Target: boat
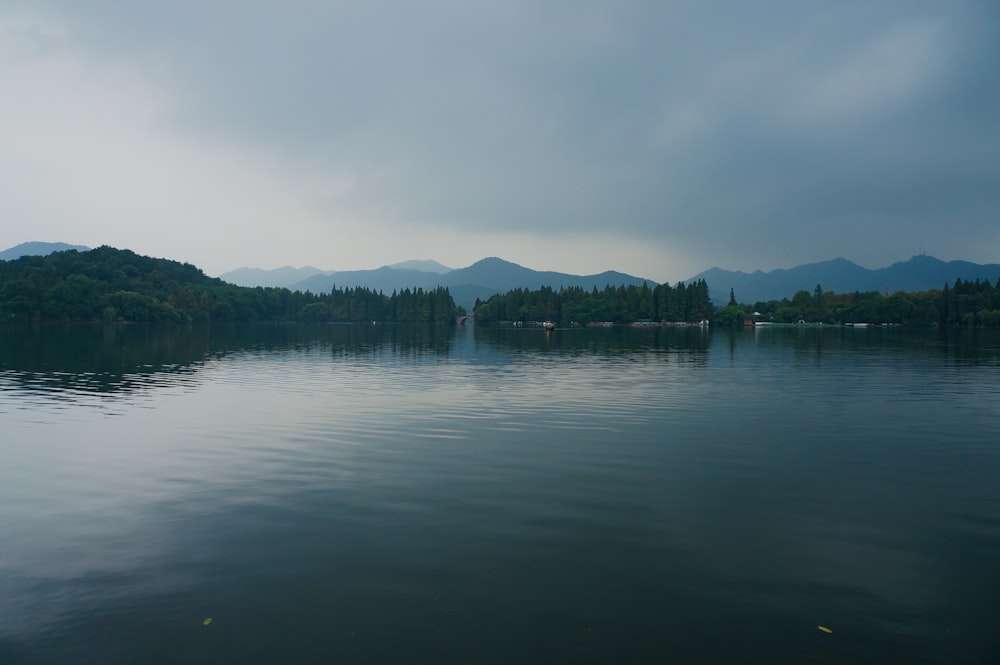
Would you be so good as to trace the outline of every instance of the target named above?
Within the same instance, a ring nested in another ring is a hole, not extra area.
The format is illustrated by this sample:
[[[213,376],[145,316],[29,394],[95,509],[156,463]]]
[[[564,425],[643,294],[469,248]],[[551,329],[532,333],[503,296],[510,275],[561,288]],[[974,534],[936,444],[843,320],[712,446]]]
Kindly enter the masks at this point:
[[[551,331],[555,330],[556,326],[555,322],[549,321],[544,321],[542,325],[543,329],[547,331]]]

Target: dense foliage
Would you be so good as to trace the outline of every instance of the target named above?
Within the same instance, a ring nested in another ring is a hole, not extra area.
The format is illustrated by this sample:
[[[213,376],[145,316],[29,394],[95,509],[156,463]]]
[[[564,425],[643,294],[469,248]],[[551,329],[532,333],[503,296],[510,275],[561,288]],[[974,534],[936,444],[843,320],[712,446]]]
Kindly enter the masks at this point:
[[[994,286],[988,281],[963,281],[957,278],[952,286],[945,284],[942,289],[908,293],[882,294],[875,292],[837,294],[825,291],[818,284],[811,294],[804,290],[799,291],[790,299],[757,302],[752,305],[736,305],[733,299],[716,313],[716,322],[722,325],[741,325],[747,318],[779,323],[818,322],[834,324],[859,323],[912,325],[975,326],[1000,327],[1000,279]]]
[[[25,256],[13,261],[0,261],[0,321],[168,321],[451,322],[459,312],[447,288],[404,290],[387,295],[364,288],[332,289],[331,293],[317,294],[279,288],[239,287],[208,276],[191,264],[141,256],[127,250],[103,247],[88,252],[66,251],[43,256]],[[739,305],[733,293],[726,307],[713,308],[705,281],[651,286],[606,286],[603,291],[572,288],[517,289],[476,302],[474,313],[477,322],[488,324],[504,321],[553,321],[565,325],[570,323],[693,322],[708,319],[721,326],[739,326],[751,319],[778,323],[817,322],[833,324],[854,323],[1000,327],[1000,282],[958,280],[939,289],[910,293],[881,294],[876,292],[835,294],[817,286],[812,293],[802,290],[790,298]]]
[[[625,323],[642,321],[692,322],[712,318],[713,310],[705,280],[698,280],[688,285],[679,282],[675,288],[666,283],[652,288],[645,284],[641,286],[608,286],[601,292],[595,287],[590,291],[577,287],[555,290],[548,286],[537,290],[517,289],[493,296],[484,302],[477,299],[474,309],[476,322],[488,324],[504,321],[552,321],[563,324],[600,322]]]
[[[0,321],[84,321],[93,320],[120,321],[281,321],[342,322],[368,321],[393,322],[452,322],[456,314],[455,304],[447,288],[404,290],[387,295],[364,288],[333,290],[327,294],[293,291],[284,288],[240,287],[207,276],[193,265],[142,256],[127,250],[102,247],[88,252],[66,251],[43,256],[25,256],[13,261],[0,261]]]

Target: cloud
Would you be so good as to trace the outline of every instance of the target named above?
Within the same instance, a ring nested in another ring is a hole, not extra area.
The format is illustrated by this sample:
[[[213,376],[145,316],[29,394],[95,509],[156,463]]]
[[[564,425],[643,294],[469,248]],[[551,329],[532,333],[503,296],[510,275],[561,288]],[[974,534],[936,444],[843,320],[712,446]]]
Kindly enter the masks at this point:
[[[18,92],[20,111],[0,110],[42,136],[32,147],[20,142],[16,166],[7,155],[3,173],[18,173],[17,216],[51,220],[53,234],[74,212],[118,243],[173,249],[161,227],[204,238],[207,251],[190,257],[227,269],[236,264],[314,263],[326,267],[368,267],[421,255],[459,266],[491,253],[526,262],[534,257],[644,273],[677,280],[712,264],[745,269],[770,268],[841,255],[876,266],[907,257],[922,247],[945,258],[985,260],[1000,250],[995,220],[1000,201],[1000,176],[993,165],[1000,146],[1000,96],[990,64],[1000,59],[1000,11],[986,6],[901,2],[821,8],[792,3],[544,3],[373,2],[257,4],[183,1],[160,7],[97,0],[84,6],[64,1],[21,5],[31,29],[5,27],[4,77]],[[607,263],[640,247],[635,265]],[[120,231],[126,218],[144,221],[131,235]]]
[[[327,222],[319,215],[320,199],[335,198],[352,188],[351,176],[309,169],[307,165],[288,163],[287,156],[251,145],[215,144],[201,137],[197,141],[169,126],[172,98],[131,66],[104,63],[74,49],[63,26],[35,18],[23,17],[1,21],[0,81],[7,101],[0,108],[4,147],[0,153],[5,219],[12,220],[22,238],[67,238],[93,245],[114,244],[157,255],[202,261],[205,266],[221,266],[256,255],[257,260],[268,260],[260,245],[287,252],[303,239],[298,235]]]
[[[806,86],[801,105],[801,113],[814,121],[826,121],[894,107],[907,102],[924,88],[936,81],[948,63],[942,60],[950,56],[951,46],[947,43],[943,24],[938,20],[923,20],[892,27],[887,34],[880,35],[843,61],[837,63],[827,71],[821,71],[816,79]]]

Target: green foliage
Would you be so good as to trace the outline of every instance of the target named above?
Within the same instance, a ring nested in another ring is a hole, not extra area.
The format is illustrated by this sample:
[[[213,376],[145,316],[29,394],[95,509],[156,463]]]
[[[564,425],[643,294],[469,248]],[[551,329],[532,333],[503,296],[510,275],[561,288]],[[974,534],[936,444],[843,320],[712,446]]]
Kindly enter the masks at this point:
[[[484,302],[477,299],[473,312],[477,322],[487,324],[503,321],[540,321],[549,320],[565,324],[572,323],[612,322],[620,324],[641,321],[691,322],[711,318],[714,313],[705,280],[698,280],[689,286],[679,283],[676,288],[663,284],[651,289],[646,283],[640,286],[608,286],[601,292],[595,286],[590,292],[578,287],[564,288],[557,291],[547,286],[537,290],[517,289],[493,296]]]
[[[715,312],[714,324],[721,327],[734,328],[743,326],[745,321],[749,318],[748,314],[743,308],[736,305],[728,305],[720,309]]]
[[[0,261],[0,322],[35,321],[88,321],[92,320],[140,322],[167,321],[179,322],[200,321],[414,322],[427,323],[453,322],[458,310],[447,288],[404,290],[389,296],[363,288],[340,290],[335,288],[328,294],[293,291],[283,288],[241,288],[207,276],[193,265],[141,256],[127,250],[102,247],[88,252],[66,251],[43,256],[25,256],[13,261]]]
[[[798,291],[791,300],[786,299],[754,303],[750,311],[760,313],[759,319],[781,323],[793,323],[801,321],[837,324],[854,323],[892,324],[914,326],[938,325],[953,326],[1000,326],[1000,281],[994,285],[987,281],[964,281],[957,279],[952,287],[945,283],[942,289],[908,293],[881,294],[877,292],[859,292],[840,294],[824,292],[818,284],[812,295],[805,291]]]

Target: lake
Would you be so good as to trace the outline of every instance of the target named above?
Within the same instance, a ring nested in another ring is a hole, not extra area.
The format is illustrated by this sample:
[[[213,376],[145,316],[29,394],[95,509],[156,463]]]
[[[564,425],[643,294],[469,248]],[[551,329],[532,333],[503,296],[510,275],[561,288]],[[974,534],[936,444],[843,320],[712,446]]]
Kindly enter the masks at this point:
[[[691,329],[503,329],[277,325],[209,328],[0,326],[0,663],[1000,663],[1000,333],[996,331],[910,331],[898,329],[761,329],[732,332]]]

